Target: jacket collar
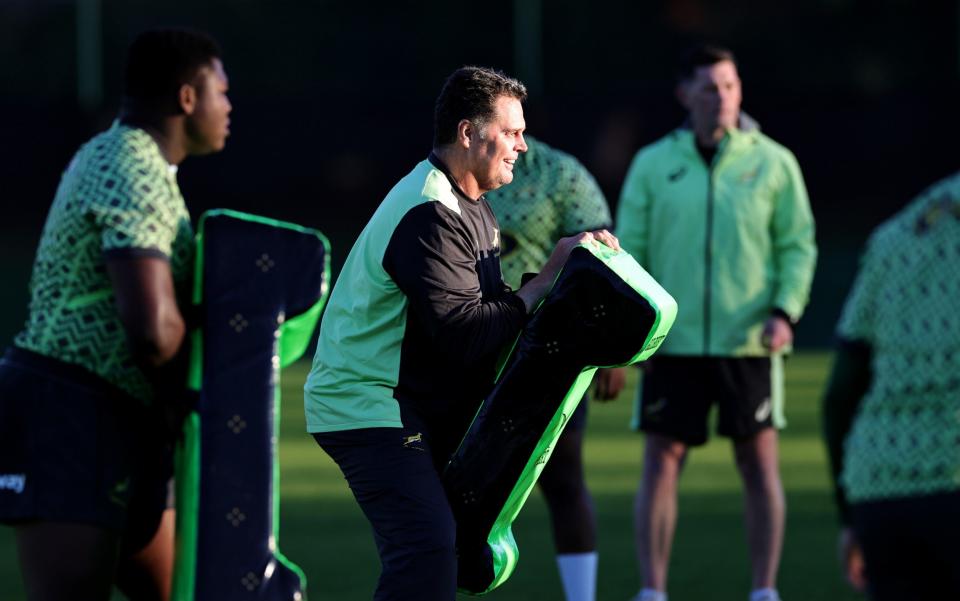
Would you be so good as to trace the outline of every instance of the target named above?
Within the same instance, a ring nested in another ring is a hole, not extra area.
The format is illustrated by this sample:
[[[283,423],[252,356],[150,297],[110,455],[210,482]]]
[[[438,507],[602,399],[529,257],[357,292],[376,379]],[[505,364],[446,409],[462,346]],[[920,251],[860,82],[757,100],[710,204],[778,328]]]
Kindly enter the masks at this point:
[[[737,128],[727,130],[725,135],[718,145],[718,157],[741,148],[756,134],[760,132],[760,126],[758,122],[745,112],[741,111]],[[695,146],[696,140],[688,117],[676,131],[691,154],[699,156]]]

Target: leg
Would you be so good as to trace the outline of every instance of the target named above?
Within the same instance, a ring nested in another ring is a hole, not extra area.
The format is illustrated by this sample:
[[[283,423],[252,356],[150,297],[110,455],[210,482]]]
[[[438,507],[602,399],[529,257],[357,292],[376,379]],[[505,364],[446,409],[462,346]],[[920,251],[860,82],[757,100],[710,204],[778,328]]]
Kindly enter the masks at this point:
[[[555,545],[558,554],[582,553],[593,552],[596,548],[596,530],[593,503],[584,479],[582,459],[583,429],[567,428],[558,440],[549,462],[542,472],[538,481],[550,511]]]
[[[583,472],[582,453],[583,428],[570,423],[558,440],[550,460],[538,480],[549,508],[554,539],[562,583],[567,601],[591,601],[595,598],[597,566],[596,545],[596,527],[592,499],[586,486]]]
[[[121,558],[117,573],[117,586],[131,601],[166,601],[170,598],[174,557],[175,510],[167,509],[163,513],[159,524],[153,536],[145,546]]]
[[[752,589],[775,588],[776,578],[782,548],[786,508],[784,494],[779,472],[778,462],[777,431],[772,428],[765,428],[754,435],[734,442],[736,464],[744,483],[745,521],[752,571]]]
[[[668,564],[677,517],[677,483],[686,457],[687,447],[684,443],[662,434],[648,433],[645,448],[643,473],[635,504],[635,532],[638,561],[644,588],[666,591]]]
[[[362,511],[372,525],[381,563],[382,571],[374,597],[375,601],[402,601],[412,599],[429,599],[439,601],[455,601],[457,570],[455,521],[430,453],[428,436],[406,428],[372,428],[367,429],[315,435],[316,439],[341,469]],[[409,442],[416,435],[416,443]]]
[[[94,526],[82,524],[35,522],[14,527],[19,560],[28,601],[53,601],[78,599],[107,601],[110,597],[119,544],[119,534]]]

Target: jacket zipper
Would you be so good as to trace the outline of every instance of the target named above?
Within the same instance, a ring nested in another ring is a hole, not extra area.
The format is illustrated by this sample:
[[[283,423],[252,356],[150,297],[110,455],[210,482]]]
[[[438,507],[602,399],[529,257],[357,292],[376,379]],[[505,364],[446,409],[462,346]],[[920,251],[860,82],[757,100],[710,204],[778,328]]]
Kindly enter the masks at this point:
[[[704,292],[703,306],[704,318],[703,354],[709,356],[711,323],[710,314],[710,305],[712,281],[712,227],[714,203],[714,194],[713,171],[718,155],[714,155],[713,159],[708,166],[708,182],[706,222],[705,257]]]

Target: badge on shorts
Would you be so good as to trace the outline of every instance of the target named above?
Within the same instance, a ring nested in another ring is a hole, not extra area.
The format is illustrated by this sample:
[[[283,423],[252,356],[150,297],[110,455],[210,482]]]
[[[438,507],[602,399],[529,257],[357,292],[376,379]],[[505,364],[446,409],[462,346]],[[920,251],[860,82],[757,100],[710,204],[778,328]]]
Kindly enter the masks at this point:
[[[755,412],[754,416],[757,422],[763,422],[769,418],[771,414],[772,410],[772,405],[770,399],[766,398],[758,407]]]

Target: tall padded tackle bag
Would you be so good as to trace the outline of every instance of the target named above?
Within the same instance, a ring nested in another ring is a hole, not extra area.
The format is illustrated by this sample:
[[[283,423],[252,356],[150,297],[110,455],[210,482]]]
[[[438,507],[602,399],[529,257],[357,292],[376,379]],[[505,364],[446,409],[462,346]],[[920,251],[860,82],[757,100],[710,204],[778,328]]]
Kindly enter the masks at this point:
[[[536,482],[568,420],[574,412],[598,367],[624,366],[647,359],[659,347],[673,323],[678,308],[673,298],[626,253],[597,244],[575,247],[552,288],[523,331],[502,366],[495,387],[482,404],[464,438],[441,476],[457,523],[458,586],[463,593],[485,594],[503,583],[514,570],[519,555],[510,527]]]
[[[200,315],[200,329],[193,331],[189,388],[200,393],[195,412],[186,419],[184,439],[177,456],[177,541],[173,601],[301,600],[307,583],[302,571],[280,552],[278,544],[279,518],[279,480],[278,457],[280,369],[298,359],[306,349],[327,297],[329,276],[329,243],[317,230],[227,210],[205,212],[198,225],[193,302]]]

